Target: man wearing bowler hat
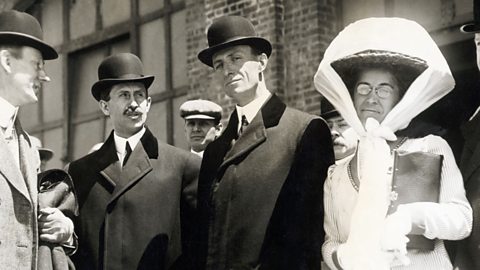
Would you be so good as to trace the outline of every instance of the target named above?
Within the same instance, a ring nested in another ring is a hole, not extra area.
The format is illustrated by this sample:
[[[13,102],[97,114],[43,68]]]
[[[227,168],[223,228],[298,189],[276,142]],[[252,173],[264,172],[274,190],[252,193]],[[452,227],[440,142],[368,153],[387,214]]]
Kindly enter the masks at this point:
[[[77,269],[171,269],[181,264],[182,240],[186,239],[184,228],[190,224],[182,223],[186,214],[192,213],[195,206],[196,181],[200,165],[200,157],[158,141],[145,124],[152,100],[148,95],[148,90],[155,77],[144,75],[142,63],[138,57],[130,53],[122,53],[110,56],[103,60],[98,69],[99,80],[92,86],[91,93],[98,102],[102,112],[112,120],[114,129],[103,145],[96,151],[71,163],[69,168],[78,196],[80,214],[75,223],[79,241],[79,248],[73,259]]]
[[[469,120],[462,128],[462,133],[465,140],[460,163],[460,168],[464,181],[467,198],[472,206],[473,214],[473,223],[471,235],[467,238],[458,243],[458,248],[456,256],[456,264],[460,270],[468,269],[480,269],[480,169],[480,120],[479,107]],[[476,47],[476,60],[478,68],[480,69],[480,0],[474,0],[473,4],[474,10],[474,22],[464,25],[460,28],[463,33],[474,34],[474,40]]]
[[[72,243],[73,223],[58,208],[45,208],[38,210],[37,170],[39,163],[37,150],[30,139],[27,133],[23,130],[17,117],[18,110],[21,106],[38,101],[37,96],[42,87],[42,83],[50,81],[44,69],[44,61],[58,58],[57,51],[42,40],[43,33],[39,22],[32,16],[24,12],[12,11],[5,11],[0,14],[0,269],[37,269],[39,249],[39,240],[61,244]]]
[[[203,157],[204,150],[208,144],[221,134],[222,126],[221,121],[222,108],[217,104],[211,101],[199,99],[197,100],[190,100],[183,103],[180,107],[180,116],[185,119],[185,134],[192,153],[196,154],[201,157]]]
[[[264,75],[272,49],[270,42],[264,38],[258,37],[252,24],[243,17],[227,16],[216,19],[208,29],[208,47],[197,54],[200,61],[213,69],[214,74],[226,93],[236,104],[236,110],[231,114],[227,127],[221,136],[206,147],[199,178],[198,195],[199,226],[198,239],[198,269],[320,269],[322,244],[324,236],[323,225],[323,184],[329,166],[334,163],[331,136],[327,125],[323,119],[289,108],[277,96],[267,89]]]
[[[325,119],[331,131],[331,133],[335,158],[337,164],[355,152],[357,140],[354,132],[339,113],[327,99],[323,98],[321,102],[321,117]]]

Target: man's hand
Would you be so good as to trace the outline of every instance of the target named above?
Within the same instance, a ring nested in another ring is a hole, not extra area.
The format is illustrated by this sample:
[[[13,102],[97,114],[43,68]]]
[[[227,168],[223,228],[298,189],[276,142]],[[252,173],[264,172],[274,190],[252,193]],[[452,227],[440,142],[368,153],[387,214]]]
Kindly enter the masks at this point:
[[[53,243],[63,244],[67,244],[71,242],[74,229],[73,222],[67,217],[57,208],[44,208],[39,211],[38,223],[39,225],[40,240]]]

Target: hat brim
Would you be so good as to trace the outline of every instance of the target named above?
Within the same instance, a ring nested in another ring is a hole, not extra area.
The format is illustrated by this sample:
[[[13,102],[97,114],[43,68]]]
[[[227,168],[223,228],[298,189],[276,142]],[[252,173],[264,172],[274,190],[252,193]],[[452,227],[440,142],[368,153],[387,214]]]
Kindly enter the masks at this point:
[[[480,25],[472,23],[468,24],[466,24],[462,26],[461,26],[460,30],[464,33],[475,33],[480,32]]]
[[[97,101],[100,101],[101,93],[103,91],[108,89],[112,86],[120,83],[133,82],[139,82],[143,83],[146,89],[150,87],[154,80],[154,75],[150,75],[148,76],[133,78],[126,78],[110,79],[106,79],[100,80],[95,83],[94,84],[91,89],[91,92],[94,97]]]
[[[40,51],[44,60],[50,60],[58,58],[58,54],[55,49],[41,40],[33,36],[15,32],[10,32],[0,31],[0,43],[4,44],[8,44],[22,46],[27,46],[32,47]]]
[[[189,115],[184,117],[185,120],[198,119],[211,120],[215,120],[215,117],[210,116],[208,115],[200,114],[196,114],[194,115]]]
[[[335,117],[340,116],[339,112],[336,110],[332,110],[325,112],[320,115],[323,119],[327,120],[333,117]]]
[[[46,161],[50,160],[53,156],[53,151],[47,148],[38,148],[39,153],[41,161],[42,160],[46,160]]]
[[[259,50],[267,55],[267,57],[270,57],[272,51],[272,47],[271,43],[267,40],[263,38],[257,37],[237,37],[237,38],[212,46],[201,51],[198,55],[198,59],[203,63],[208,66],[213,67],[212,56],[217,52],[228,47],[239,45],[249,45]]]
[[[376,67],[388,67],[398,71],[404,75],[409,75],[408,78],[411,82],[415,79],[428,68],[428,64],[422,59],[395,52],[376,50],[367,50],[341,58],[332,62],[331,65],[334,70],[338,73],[348,88],[349,86],[349,80],[354,80],[357,72],[363,68]]]

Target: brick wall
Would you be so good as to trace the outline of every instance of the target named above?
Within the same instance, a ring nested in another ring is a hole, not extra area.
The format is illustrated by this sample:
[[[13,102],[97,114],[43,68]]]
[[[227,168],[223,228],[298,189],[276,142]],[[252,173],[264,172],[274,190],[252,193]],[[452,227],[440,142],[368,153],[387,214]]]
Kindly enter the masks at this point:
[[[234,105],[231,99],[225,96],[220,86],[216,84],[212,78],[211,69],[198,61],[197,56],[198,52],[207,46],[206,29],[214,19],[223,15],[238,15],[243,16],[251,20],[260,36],[264,37],[272,43],[273,49],[265,74],[268,88],[279,95],[288,105],[312,113],[319,113],[320,103],[320,96],[315,90],[313,84],[313,78],[324,51],[335,35],[337,30],[336,21],[336,0],[187,0],[187,63],[189,83],[189,98],[202,98],[209,99],[218,103],[224,108],[224,119],[226,119],[233,109]]]

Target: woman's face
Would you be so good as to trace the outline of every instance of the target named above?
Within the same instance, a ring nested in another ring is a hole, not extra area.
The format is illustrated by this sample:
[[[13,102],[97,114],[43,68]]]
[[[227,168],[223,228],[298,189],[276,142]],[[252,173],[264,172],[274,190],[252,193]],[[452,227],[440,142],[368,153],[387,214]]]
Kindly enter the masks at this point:
[[[363,125],[365,125],[366,119],[370,117],[375,119],[381,123],[385,117],[398,102],[400,99],[400,90],[397,80],[390,71],[378,68],[371,68],[360,71],[358,79],[353,90],[354,105],[358,116]]]

